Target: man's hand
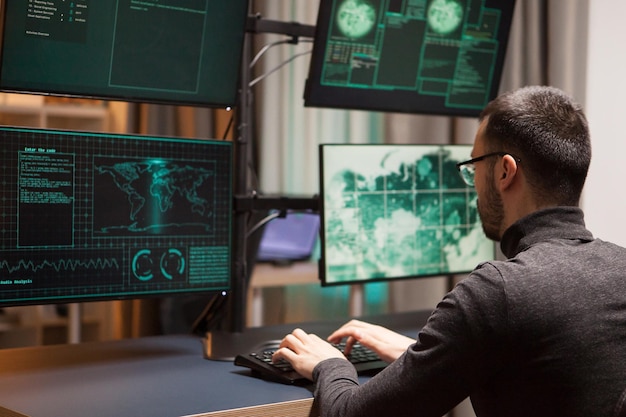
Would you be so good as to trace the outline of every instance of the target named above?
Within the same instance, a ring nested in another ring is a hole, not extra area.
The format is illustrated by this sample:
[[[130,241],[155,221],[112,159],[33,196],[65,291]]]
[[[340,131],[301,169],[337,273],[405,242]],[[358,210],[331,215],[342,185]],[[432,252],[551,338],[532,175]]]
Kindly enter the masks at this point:
[[[296,371],[307,379],[312,380],[312,372],[316,365],[323,360],[331,358],[341,358],[346,359],[345,355],[349,354],[353,345],[357,342],[375,351],[382,360],[390,363],[400,357],[415,340],[378,325],[371,324],[357,320],[351,320],[330,335],[327,342],[313,334],[308,334],[300,329],[296,329],[282,340],[279,348],[273,355],[273,362],[283,359],[289,362]],[[340,343],[344,339],[346,339],[346,346],[343,353],[329,343]]]
[[[326,359],[333,358],[341,358],[346,359],[342,352],[316,335],[307,333],[300,329],[295,329],[292,333],[287,335],[282,341],[279,348],[273,355],[272,360],[275,361],[282,359],[287,360],[299,374],[310,380],[313,380],[312,374],[313,370],[318,363]]]
[[[344,353],[349,354],[352,347],[356,342],[371,349],[377,353],[381,359],[389,363],[394,361],[404,353],[411,344],[415,343],[415,339],[410,338],[392,331],[384,327],[367,323],[357,320],[352,320],[334,332],[328,337],[328,341],[332,343],[339,343],[341,340],[346,339],[346,345]]]

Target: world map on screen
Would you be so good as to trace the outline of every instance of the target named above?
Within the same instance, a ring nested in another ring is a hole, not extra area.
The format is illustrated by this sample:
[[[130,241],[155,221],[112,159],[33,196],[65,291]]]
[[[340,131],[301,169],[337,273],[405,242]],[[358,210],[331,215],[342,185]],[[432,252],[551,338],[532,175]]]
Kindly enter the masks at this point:
[[[204,233],[212,229],[213,202],[211,197],[213,172],[205,168],[161,160],[127,161],[109,165],[105,164],[96,165],[95,169],[99,185],[109,189],[109,216],[99,216],[100,227],[96,228],[102,233],[136,232],[157,234],[174,232],[184,229],[199,228]]]
[[[494,258],[494,244],[484,236],[477,212],[475,190],[466,186],[459,176],[455,164],[470,157],[471,146],[381,145],[331,145],[323,147],[322,175],[323,179],[323,253],[326,283],[332,283],[439,275],[471,271],[478,263]]]

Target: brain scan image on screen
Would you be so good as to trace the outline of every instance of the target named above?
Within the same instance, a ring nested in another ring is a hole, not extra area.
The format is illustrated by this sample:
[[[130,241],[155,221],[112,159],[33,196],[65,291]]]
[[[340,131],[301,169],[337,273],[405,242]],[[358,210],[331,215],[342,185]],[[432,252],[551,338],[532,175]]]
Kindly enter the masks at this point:
[[[475,190],[466,186],[459,177],[455,164],[468,158],[472,146],[443,146],[331,145],[323,148],[323,251],[326,283],[334,283],[428,276],[470,271],[479,263],[494,257],[494,244],[485,237],[477,212]]]
[[[315,31],[315,38],[304,95],[305,106],[407,113],[463,116],[476,117],[498,92],[511,23],[515,0],[321,0]]]
[[[339,29],[344,36],[354,39],[361,38],[371,32],[375,25],[376,21],[376,11],[372,3],[364,0],[346,0],[339,6],[337,16],[337,24]]]
[[[463,21],[464,15],[464,8],[457,0],[434,0],[428,8],[427,17],[428,24],[431,30],[440,35],[447,35],[457,30]]]

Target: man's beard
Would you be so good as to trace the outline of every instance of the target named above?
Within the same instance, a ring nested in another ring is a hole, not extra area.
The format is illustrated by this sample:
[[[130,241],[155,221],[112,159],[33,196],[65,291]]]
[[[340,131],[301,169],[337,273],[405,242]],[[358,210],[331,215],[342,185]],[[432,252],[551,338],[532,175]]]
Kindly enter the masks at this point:
[[[482,199],[486,200],[481,203],[480,198],[477,203],[477,209],[481,220],[484,233],[490,239],[496,241],[500,241],[501,237],[500,230],[504,217],[504,212],[502,200],[494,185],[493,176],[492,174],[487,178],[488,182],[488,189]]]

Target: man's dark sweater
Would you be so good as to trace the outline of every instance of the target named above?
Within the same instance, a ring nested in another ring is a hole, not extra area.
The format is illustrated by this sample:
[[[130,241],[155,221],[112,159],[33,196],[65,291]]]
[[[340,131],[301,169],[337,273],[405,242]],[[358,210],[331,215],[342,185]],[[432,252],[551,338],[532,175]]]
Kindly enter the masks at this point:
[[[504,234],[500,247],[509,260],[487,262],[480,265],[441,301],[411,347],[397,360],[365,384],[359,386],[353,368],[346,360],[330,359],[319,363],[313,372],[316,385],[315,394],[322,416],[442,416],[469,395],[478,417],[555,417],[626,416],[626,253],[626,249],[595,238],[585,227],[582,212],[575,207],[560,207],[536,212],[515,223]]]

